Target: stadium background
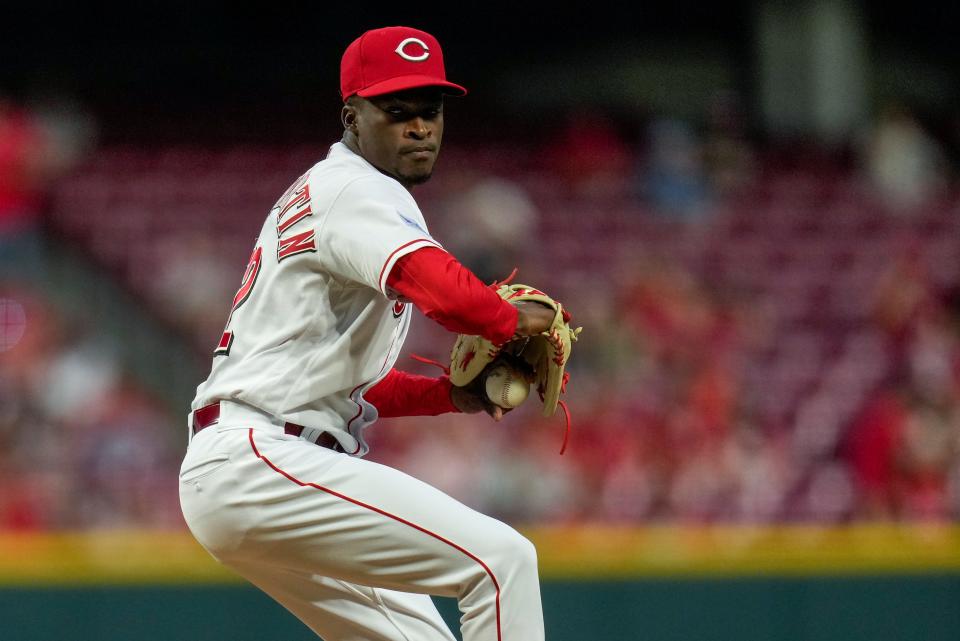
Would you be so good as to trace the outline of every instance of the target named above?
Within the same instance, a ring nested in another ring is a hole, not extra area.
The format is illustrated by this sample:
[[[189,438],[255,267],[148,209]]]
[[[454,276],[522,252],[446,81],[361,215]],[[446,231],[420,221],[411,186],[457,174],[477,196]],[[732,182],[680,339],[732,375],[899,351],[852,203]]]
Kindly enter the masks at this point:
[[[960,630],[960,229],[957,8],[930,2],[885,8],[844,0],[791,3],[653,3],[626,11],[462,3],[454,9],[296,6],[226,10],[165,3],[134,11],[114,7],[4,9],[0,57],[0,639],[311,638],[299,622],[213,564],[185,532],[176,499],[176,471],[185,442],[184,414],[194,386],[203,378],[255,233],[276,196],[338,137],[337,61],[346,44],[368,27],[408,23],[434,32],[444,45],[449,76],[471,88],[470,97],[448,103],[446,145],[435,177],[417,196],[436,236],[487,280],[520,266],[520,277],[558,295],[585,327],[568,395],[575,428],[568,454],[559,458],[562,419],[544,420],[525,407],[500,426],[472,417],[385,421],[373,430],[373,458],[399,467],[524,530],[540,547],[549,639],[956,639]],[[420,319],[405,351],[443,360],[451,339]]]

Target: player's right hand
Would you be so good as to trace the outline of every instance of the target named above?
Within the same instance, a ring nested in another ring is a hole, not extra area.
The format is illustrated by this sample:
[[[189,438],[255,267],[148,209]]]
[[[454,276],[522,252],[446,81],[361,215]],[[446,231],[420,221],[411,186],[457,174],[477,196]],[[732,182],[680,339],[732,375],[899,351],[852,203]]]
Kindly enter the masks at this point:
[[[465,387],[451,386],[451,400],[458,410],[464,413],[474,414],[484,410],[493,420],[499,422],[508,411],[492,403],[487,397],[483,382],[483,376],[478,378]]]

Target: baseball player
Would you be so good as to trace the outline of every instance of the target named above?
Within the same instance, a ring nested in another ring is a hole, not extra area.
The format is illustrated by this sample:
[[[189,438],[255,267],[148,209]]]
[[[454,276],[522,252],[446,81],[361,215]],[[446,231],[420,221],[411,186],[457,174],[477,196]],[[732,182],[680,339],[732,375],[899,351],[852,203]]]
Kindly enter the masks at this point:
[[[555,312],[535,302],[509,303],[485,286],[433,238],[410,190],[430,177],[442,142],[445,95],[465,95],[465,88],[447,81],[440,44],[431,34],[404,26],[366,31],[346,49],[341,64],[343,138],[283,194],[267,216],[236,295],[207,380],[199,385],[189,418],[190,442],[180,473],[180,498],[185,519],[195,537],[212,555],[273,597],[326,641],[453,641],[428,594],[458,598],[463,641],[536,641],[544,638],[535,548],[509,526],[470,509],[436,489],[401,472],[363,459],[368,449],[363,432],[379,417],[485,411],[499,421],[503,411],[468,387],[453,387],[447,376],[433,378],[408,374],[392,368],[407,334],[413,307],[451,331],[482,336],[495,344],[546,331]]]

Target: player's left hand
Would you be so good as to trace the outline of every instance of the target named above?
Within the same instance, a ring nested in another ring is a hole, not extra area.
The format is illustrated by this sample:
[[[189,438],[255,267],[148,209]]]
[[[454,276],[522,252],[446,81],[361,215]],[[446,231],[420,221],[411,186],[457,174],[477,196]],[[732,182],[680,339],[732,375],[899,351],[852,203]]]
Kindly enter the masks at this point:
[[[527,285],[502,283],[491,284],[500,297],[516,306],[518,310],[518,336],[502,345],[495,345],[484,337],[460,334],[451,353],[451,363],[448,371],[455,390],[458,386],[468,390],[476,384],[484,385],[483,371],[497,358],[511,357],[515,360],[525,361],[532,373],[532,382],[543,403],[542,416],[552,417],[558,407],[563,408],[566,419],[566,428],[561,453],[565,450],[570,430],[570,415],[565,402],[560,399],[569,378],[566,365],[581,329],[570,325],[572,318],[559,302],[536,288]],[[476,396],[484,397],[485,387],[480,387]],[[497,412],[484,407],[497,421]]]
[[[494,345],[485,337],[460,334],[451,352],[450,379],[454,386],[468,388],[477,383],[483,384],[484,374],[491,362],[499,358],[510,358],[512,363],[524,363],[534,385],[543,402],[543,416],[548,417],[555,413],[568,378],[565,367],[581,329],[570,326],[571,316],[560,303],[541,291],[528,285],[503,283],[498,285],[496,293],[524,312],[518,316],[518,325],[524,320],[517,337],[503,345]],[[533,336],[523,335],[535,331]]]

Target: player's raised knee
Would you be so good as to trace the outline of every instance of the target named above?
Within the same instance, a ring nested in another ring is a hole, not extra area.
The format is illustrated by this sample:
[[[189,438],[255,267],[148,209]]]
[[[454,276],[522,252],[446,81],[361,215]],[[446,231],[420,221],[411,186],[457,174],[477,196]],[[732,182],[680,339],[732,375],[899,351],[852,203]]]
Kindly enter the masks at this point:
[[[488,540],[488,554],[494,564],[503,568],[520,568],[524,569],[537,568],[537,553],[534,544],[516,530],[506,525],[502,525],[494,536]]]
[[[535,568],[537,567],[537,551],[535,545],[528,539],[518,533],[518,540],[516,544],[516,551],[520,563],[525,566]]]

